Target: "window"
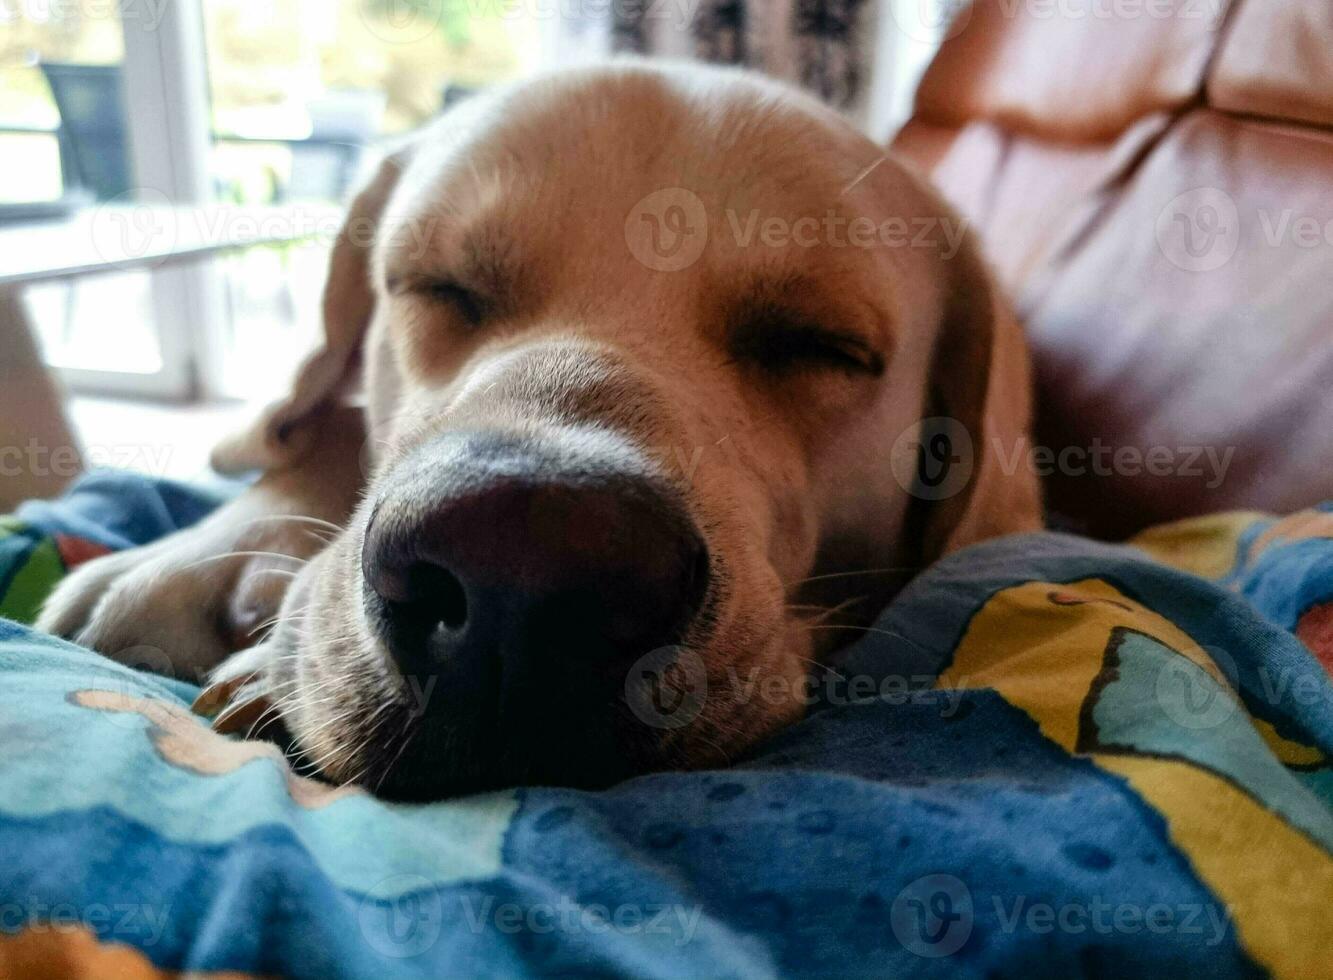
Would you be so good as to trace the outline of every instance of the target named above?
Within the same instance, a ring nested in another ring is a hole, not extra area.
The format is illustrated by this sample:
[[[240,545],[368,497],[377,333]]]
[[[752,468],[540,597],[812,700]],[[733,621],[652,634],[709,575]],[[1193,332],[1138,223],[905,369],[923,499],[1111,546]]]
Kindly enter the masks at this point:
[[[129,195],[133,184],[120,79],[124,50],[120,6],[35,1],[0,5],[0,158],[3,162],[0,201],[10,205],[55,200],[76,192],[88,203]],[[162,370],[161,350],[154,324],[150,275],[140,271],[35,287],[26,294],[48,361],[75,372],[92,370],[151,376]],[[117,310],[115,322],[107,322],[106,310]]]
[[[470,91],[510,78],[537,64],[537,20],[505,14],[502,5],[441,0],[241,0],[202,0],[212,136],[210,167],[214,193],[219,200],[250,204],[277,204],[299,209],[307,202],[329,204],[342,201],[384,137],[414,129]],[[313,342],[328,242],[324,241],[248,251],[223,260],[229,308],[220,379],[225,393],[244,395],[275,391],[281,375]]]
[[[553,33],[570,27],[557,8],[495,0],[178,0],[165,4],[89,3],[61,0],[0,0],[0,201],[50,201],[75,193],[88,194],[88,203],[137,197],[186,204],[220,203],[322,212],[293,217],[300,227],[328,228],[330,210],[344,198],[384,139],[422,124],[454,98],[542,65]],[[306,242],[250,249],[218,259],[142,273],[109,274],[29,289],[26,294],[48,361],[61,367],[72,388],[152,395],[271,395],[314,338],[329,236],[321,234]],[[62,66],[84,76],[115,110],[93,110],[103,131],[98,138],[119,140],[124,163],[118,181],[91,182],[71,169],[66,137],[75,128],[76,112],[58,98],[53,73]]]

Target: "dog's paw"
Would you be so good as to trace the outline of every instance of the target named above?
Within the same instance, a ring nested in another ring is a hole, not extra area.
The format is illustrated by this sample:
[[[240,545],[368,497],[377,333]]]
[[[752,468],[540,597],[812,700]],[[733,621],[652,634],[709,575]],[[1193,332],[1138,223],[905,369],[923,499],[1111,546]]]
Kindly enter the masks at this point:
[[[234,526],[220,522],[177,533],[156,543],[95,559],[71,573],[46,601],[35,626],[95,650],[121,663],[197,682],[231,652],[256,644],[277,612],[293,574],[324,542],[292,533],[237,534]]]
[[[94,606],[114,582],[135,566],[142,553],[150,550],[144,547],[107,555],[88,561],[66,576],[45,600],[35,624],[36,628],[67,639],[74,639],[91,618]]]

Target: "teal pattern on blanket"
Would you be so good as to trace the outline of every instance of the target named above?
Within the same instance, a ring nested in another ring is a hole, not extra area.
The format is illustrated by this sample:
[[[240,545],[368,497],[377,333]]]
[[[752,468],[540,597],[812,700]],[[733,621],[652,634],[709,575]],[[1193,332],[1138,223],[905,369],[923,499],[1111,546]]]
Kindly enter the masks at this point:
[[[643,976],[1306,976],[1327,975],[1333,926],[1333,507],[1280,518],[1222,517],[1115,547],[1044,532],[971,547],[928,570],[883,611],[876,629],[845,650],[807,718],[721,771],[648,775],[597,793],[531,787],[428,805],[395,805],[295,774],[274,746],[217,735],[188,710],[194,688],[122,666],[22,625],[67,569],[106,552],[145,543],[202,518],[219,496],[127,474],[93,474],[55,503],[27,504],[0,529],[0,687],[0,978],[31,964],[94,976],[157,977],[156,969],[319,978],[565,974]]]

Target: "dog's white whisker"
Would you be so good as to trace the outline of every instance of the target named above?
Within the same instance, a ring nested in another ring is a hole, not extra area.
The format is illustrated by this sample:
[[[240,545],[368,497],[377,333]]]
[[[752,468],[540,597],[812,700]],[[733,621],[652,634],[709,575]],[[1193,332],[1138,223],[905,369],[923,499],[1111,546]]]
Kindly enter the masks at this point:
[[[277,616],[260,623],[253,627],[251,631],[252,634],[272,629],[278,625],[282,620],[283,616]]]
[[[330,743],[326,751],[308,760],[309,769],[314,772],[325,773],[329,765],[341,757],[344,763],[354,758],[355,747],[344,743],[336,737],[330,737],[326,740]],[[350,716],[340,716],[336,719],[337,725],[332,724],[323,726],[318,730],[318,736],[311,736],[310,741],[313,745],[320,737],[336,735],[336,727],[344,725],[350,720]]]
[[[299,572],[285,569],[273,568],[261,568],[247,574],[246,578],[242,582],[247,581],[251,578],[267,574],[274,574],[283,575],[294,578],[298,576]]]
[[[345,724],[353,715],[349,712],[334,716],[314,730],[301,738],[301,742],[313,745],[326,735],[335,731],[337,727]],[[324,752],[317,757],[306,757],[308,766],[312,771],[321,772],[333,759],[347,751],[347,747],[336,739],[332,739],[332,745]]]
[[[816,659],[807,657],[801,657],[797,660],[812,668],[817,668],[831,674],[844,682],[847,678],[835,669],[828,665]]]
[[[268,557],[305,564],[307,560],[299,557],[274,551],[254,550],[238,550],[205,557],[181,566],[181,570],[189,569],[201,565],[230,558],[243,557]]]
[[[339,534],[344,529],[333,522],[305,515],[274,514],[257,517],[242,522],[238,527],[247,527],[255,524],[287,521],[288,522],[314,524]]]
[[[249,726],[243,738],[247,740],[253,738],[256,731],[262,730],[263,726],[280,718],[290,699],[300,695],[300,691],[294,691],[275,700],[271,700],[269,705],[259,717]],[[247,701],[238,703],[234,700],[229,703],[227,711],[258,699],[268,697],[266,693],[261,692]]]
[[[710,747],[719,755],[726,765],[730,765],[732,759],[731,754],[715,741],[710,738],[699,733],[694,733],[697,740]]]
[[[799,615],[799,610],[810,610],[819,614],[805,619],[801,619],[802,625],[810,625],[822,623],[857,604],[864,601],[867,597],[863,596],[850,598],[831,607],[826,607],[815,604],[789,604],[785,607],[790,610],[797,610]]]
[[[362,725],[366,730],[363,739],[363,743],[368,743],[391,715],[387,710],[398,706],[396,702],[385,700],[367,717],[363,720]]]
[[[281,713],[276,704],[270,702],[269,704],[256,720],[250,725],[243,737],[246,741],[253,738],[256,732],[262,731],[265,726],[281,718]],[[258,695],[259,698],[265,695]]]
[[[822,625],[816,624],[804,628],[812,630],[845,630],[865,632],[883,635],[902,640],[921,649],[925,649],[921,644],[906,635],[896,631],[875,627],[869,627],[853,625],[826,624]]]
[[[861,171],[852,181],[839,192],[839,197],[844,196],[864,180],[880,166],[889,159],[888,154],[883,154]]]
[[[908,572],[916,572],[920,570],[919,566],[887,566],[879,568],[848,571],[822,574],[805,578],[793,583],[794,587],[814,582],[847,577],[877,575]]]
[[[421,727],[412,727],[410,716],[405,723],[401,737],[401,743],[398,749],[383,770],[373,792],[378,792],[382,786],[384,781],[391,772],[402,756]],[[444,749],[448,750],[448,743],[453,733],[450,729],[446,734]]]
[[[383,716],[365,733],[356,749],[356,753],[364,757],[365,761],[361,771],[355,776],[348,779],[347,782],[356,782],[365,775],[373,761],[373,754],[369,750],[376,737],[393,716],[391,713]]]

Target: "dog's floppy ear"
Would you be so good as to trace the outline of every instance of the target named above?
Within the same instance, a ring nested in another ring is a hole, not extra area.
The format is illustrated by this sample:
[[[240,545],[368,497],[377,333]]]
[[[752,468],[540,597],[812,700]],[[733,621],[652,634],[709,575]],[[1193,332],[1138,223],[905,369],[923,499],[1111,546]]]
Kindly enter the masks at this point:
[[[364,337],[374,312],[375,301],[370,276],[370,252],[378,230],[379,218],[401,172],[407,163],[411,147],[404,147],[386,157],[352,202],[334,243],[322,299],[323,341],[298,368],[287,396],[268,406],[248,428],[224,440],[212,451],[211,464],[220,474],[277,469],[294,464],[310,445],[312,434],[305,423],[315,421],[327,409],[338,404],[356,382]]]
[[[969,232],[959,252],[944,263],[948,270],[944,314],[932,359],[930,405],[920,438],[918,498],[922,501],[921,551],[924,563],[976,542],[1005,534],[1039,529],[1042,525],[1040,491],[1035,473],[1025,462],[1030,449],[1031,381],[1027,347],[1023,333]]]

